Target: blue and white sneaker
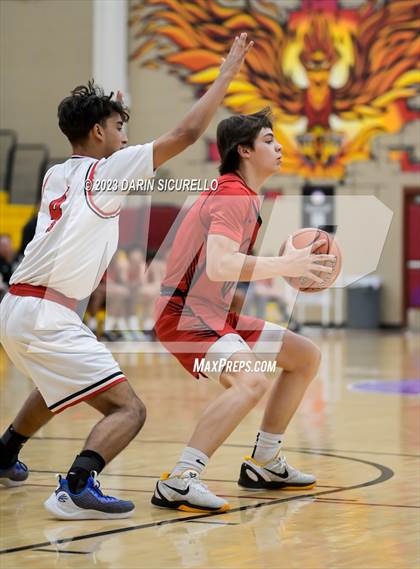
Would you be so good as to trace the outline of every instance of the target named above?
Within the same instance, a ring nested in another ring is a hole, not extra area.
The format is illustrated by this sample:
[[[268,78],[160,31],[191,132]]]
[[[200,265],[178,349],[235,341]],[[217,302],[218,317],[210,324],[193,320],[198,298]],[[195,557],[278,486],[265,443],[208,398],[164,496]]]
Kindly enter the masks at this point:
[[[102,519],[118,519],[130,517],[136,508],[132,502],[109,496],[104,495],[100,489],[100,485],[96,478],[98,473],[92,471],[85,488],[80,492],[76,494],[72,493],[68,486],[67,480],[58,474],[59,485],[52,495],[43,503],[45,507],[55,518],[69,520]]]
[[[12,466],[6,469],[0,469],[0,484],[7,487],[15,487],[24,484],[29,475],[29,471],[26,465],[20,461],[18,459]]]

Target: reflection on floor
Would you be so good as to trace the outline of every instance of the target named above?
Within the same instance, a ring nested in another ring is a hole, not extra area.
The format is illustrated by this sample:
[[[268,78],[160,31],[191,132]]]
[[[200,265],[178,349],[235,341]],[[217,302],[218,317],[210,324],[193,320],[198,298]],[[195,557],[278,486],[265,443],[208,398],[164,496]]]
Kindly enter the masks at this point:
[[[55,486],[54,472],[65,472],[98,415],[85,404],[69,409],[46,426],[25,447],[21,457],[32,469],[28,483],[21,488],[0,490],[1,569],[21,567],[46,568],[54,567],[165,568],[211,568],[387,569],[415,567],[419,524],[419,338],[411,334],[334,331],[304,330],[323,350],[323,364],[318,380],[313,383],[287,434],[285,454],[293,465],[317,473],[318,485],[308,492],[244,492],[236,484],[242,457],[250,451],[262,412],[263,401],[249,415],[214,456],[203,479],[216,492],[230,500],[232,511],[222,515],[189,514],[155,509],[149,504],[156,478],[173,465],[202,410],[221,388],[210,382],[194,382],[170,355],[154,348],[138,354],[138,346],[117,346],[116,357],[133,386],[148,406],[148,421],[139,436],[100,476],[104,489],[134,500],[138,509],[131,520],[65,523],[50,519],[41,504]],[[0,361],[0,381],[2,428],[8,424],[33,385],[18,373],[2,351]]]

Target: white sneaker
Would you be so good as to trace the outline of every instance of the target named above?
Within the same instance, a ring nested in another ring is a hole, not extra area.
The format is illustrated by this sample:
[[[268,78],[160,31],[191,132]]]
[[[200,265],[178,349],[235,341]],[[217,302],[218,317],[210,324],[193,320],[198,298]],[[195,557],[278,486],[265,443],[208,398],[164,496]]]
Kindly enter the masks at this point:
[[[126,341],[144,341],[149,339],[147,336],[139,331],[135,330],[126,330],[120,332],[122,336],[122,339]]]
[[[230,509],[230,505],[226,501],[212,493],[204,483],[200,480],[199,475],[195,470],[189,469],[179,475],[169,476],[169,473],[164,473],[156,485],[155,491],[151,500],[152,504],[159,507],[164,508],[176,509],[189,512],[223,512]]]
[[[263,465],[259,463],[251,457],[247,456],[241,467],[240,476],[237,484],[248,489],[256,490],[261,489],[308,489],[314,486],[316,482],[316,478],[311,474],[306,474],[301,472],[286,463],[285,457],[279,455],[269,462]]]
[[[149,339],[149,337],[147,335],[140,331],[136,330],[132,330],[131,333],[131,339],[134,341],[148,341]]]

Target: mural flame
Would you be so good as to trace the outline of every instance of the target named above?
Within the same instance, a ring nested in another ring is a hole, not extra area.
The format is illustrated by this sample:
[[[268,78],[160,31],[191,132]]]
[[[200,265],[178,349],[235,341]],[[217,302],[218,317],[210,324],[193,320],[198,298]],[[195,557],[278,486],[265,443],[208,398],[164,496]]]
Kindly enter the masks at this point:
[[[244,2],[243,8],[231,7],[219,0],[143,0],[132,5],[130,23],[135,35],[135,45],[131,58],[150,68],[168,65],[185,81],[202,89],[207,88],[218,75],[221,58],[231,42],[233,36],[245,30],[255,42],[240,73],[230,86],[224,105],[234,113],[252,113],[267,105],[271,106],[275,120],[275,133],[283,146],[283,172],[311,176],[341,178],[349,161],[369,159],[372,139],[377,134],[398,132],[404,124],[419,115],[407,108],[407,100],[416,94],[416,84],[420,84],[420,37],[418,33],[420,12],[418,0],[394,0],[380,7],[376,1],[369,1],[357,10],[339,9],[333,0],[304,0],[300,10],[286,14],[275,1]]]

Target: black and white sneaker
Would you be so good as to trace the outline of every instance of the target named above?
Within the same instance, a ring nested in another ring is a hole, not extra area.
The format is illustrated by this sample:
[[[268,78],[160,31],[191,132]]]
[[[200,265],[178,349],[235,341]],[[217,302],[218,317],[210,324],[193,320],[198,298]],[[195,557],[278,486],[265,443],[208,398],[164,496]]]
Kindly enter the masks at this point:
[[[281,489],[285,490],[308,489],[313,487],[316,482],[316,478],[311,474],[306,474],[299,471],[288,464],[283,456],[278,456],[268,463],[261,465],[251,457],[247,456],[241,467],[240,476],[238,481],[238,485],[248,489],[256,490],[261,489]]]
[[[179,475],[171,476],[167,473],[163,474],[157,484],[151,501],[153,505],[163,508],[175,509],[190,512],[223,512],[230,509],[228,502],[212,493],[204,483],[200,480],[199,475],[195,470],[189,469]]]

